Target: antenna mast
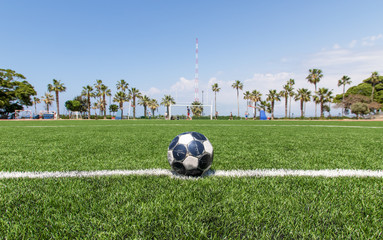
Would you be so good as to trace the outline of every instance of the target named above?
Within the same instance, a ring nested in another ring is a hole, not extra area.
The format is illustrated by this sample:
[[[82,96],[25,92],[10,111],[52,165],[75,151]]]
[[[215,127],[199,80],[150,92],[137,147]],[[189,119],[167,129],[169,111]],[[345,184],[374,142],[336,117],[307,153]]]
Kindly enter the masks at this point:
[[[195,101],[199,101],[199,100],[198,91],[199,93],[198,86],[198,80],[199,82],[198,75],[198,38],[196,38],[196,57],[195,74]]]

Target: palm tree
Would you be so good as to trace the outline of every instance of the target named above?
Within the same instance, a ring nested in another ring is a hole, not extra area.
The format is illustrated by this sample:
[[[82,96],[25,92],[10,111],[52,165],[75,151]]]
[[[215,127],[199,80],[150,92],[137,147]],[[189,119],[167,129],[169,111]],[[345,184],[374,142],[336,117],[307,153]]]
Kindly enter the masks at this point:
[[[249,103],[250,97],[251,99],[251,95],[250,91],[245,91],[247,92],[243,93],[244,97],[243,97],[246,101],[247,113],[248,111]]]
[[[129,89],[129,99],[130,97],[133,101],[132,105],[133,107],[133,119],[135,119],[136,102],[136,98],[141,98],[141,94],[137,88],[133,88]]]
[[[256,106],[258,101],[261,101],[261,97],[262,95],[259,91],[255,90],[253,90],[250,97],[251,101],[255,102],[254,103],[254,115],[253,119],[255,120],[256,118]]]
[[[376,72],[373,72],[371,76],[368,80],[367,83],[370,83],[372,86],[371,98],[371,102],[373,102],[374,93],[375,89],[375,86],[380,83],[380,78],[378,72],[374,71]]]
[[[148,106],[152,111],[152,112],[153,118],[155,114],[154,113],[157,108],[158,110],[159,105],[156,99],[150,99],[149,103],[148,101]]]
[[[37,104],[41,103],[41,100],[37,97],[33,97],[33,102],[35,109],[35,114],[37,114],[37,106],[36,108]]]
[[[167,110],[167,115],[169,118],[170,119],[169,113],[169,109],[170,105],[172,105],[176,104],[176,103],[173,97],[170,96],[172,95],[165,95],[163,99],[162,97],[162,100],[161,105],[162,105],[166,106]]]
[[[90,98],[93,97],[94,97],[93,88],[92,86],[88,85],[86,86],[84,86],[82,91],[81,95],[86,97],[87,101],[88,117],[88,119],[90,119],[91,103]]]
[[[346,84],[351,84],[350,77],[349,77],[345,75],[339,80],[338,81],[338,87],[342,86],[343,84],[343,96],[342,101],[344,100],[345,96],[345,88]],[[342,108],[342,118],[344,114],[344,108]]]
[[[124,79],[120,79],[122,80],[118,81],[117,85],[116,83],[117,90],[121,90],[122,92],[126,92],[126,90],[128,90],[129,85]]]
[[[290,80],[286,83],[290,86],[289,91],[289,118],[291,118],[291,102],[292,96],[293,98],[295,94],[293,90],[294,90],[293,86],[295,85],[295,80],[293,79],[288,79]]]
[[[215,96],[215,113],[217,113],[216,102],[216,97],[217,91],[218,93],[221,89],[218,85],[218,83],[214,83],[212,86],[212,91],[214,92]]]
[[[309,69],[310,74],[306,77],[309,83],[314,84],[315,90],[316,93],[317,91],[317,84],[323,76],[322,71],[323,70],[317,69]],[[315,117],[317,117],[317,105],[315,102]]]
[[[236,89],[237,93],[237,101],[238,113],[238,117],[240,116],[239,113],[239,90],[242,90],[243,88],[243,83],[242,83],[238,80],[237,80],[232,84],[232,88]]]
[[[51,103],[55,100],[54,99],[53,95],[49,93],[45,93],[45,95],[41,97],[42,101],[46,104],[46,108],[49,113],[49,106],[53,104]]]
[[[151,99],[147,96],[145,95],[141,97],[139,101],[139,105],[140,105],[144,107],[144,116],[146,119],[147,113],[147,109],[148,103],[149,103]]]
[[[320,104],[321,112],[321,118],[325,117],[324,116],[324,103],[331,101],[332,97],[332,91],[331,91],[327,88],[319,88],[318,92],[317,93],[317,100]]]
[[[262,111],[263,110],[268,113],[271,113],[271,104],[269,102],[260,100],[260,105],[259,107]]]
[[[102,100],[102,96],[101,91],[102,84],[103,86],[102,80],[98,79],[97,81],[96,79],[96,84],[94,85],[95,91],[95,98],[96,100],[98,96],[99,97],[98,102],[99,100],[101,104]],[[100,109],[100,111],[102,111],[102,108],[104,107],[100,106],[96,109]],[[101,116],[101,112],[100,113]]]
[[[277,90],[269,90],[269,93],[267,94],[267,98],[266,100],[271,102],[271,114],[272,114],[271,118],[274,119],[274,109],[275,101],[281,101],[280,96],[277,92]]]
[[[57,111],[57,119],[61,118],[60,117],[59,108],[59,92],[65,92],[66,88],[63,83],[55,79],[53,79],[53,86],[52,84],[48,84],[48,91],[51,92],[55,92],[56,99]]]
[[[104,119],[106,119],[106,96],[111,96],[111,91],[106,85],[102,84],[101,83],[100,88],[98,91],[98,95],[103,98],[102,99],[100,98],[101,103],[103,112],[104,112]]]
[[[113,100],[114,102],[118,102],[119,103],[119,107],[121,111],[121,119],[123,119],[123,103],[129,101],[128,95],[123,91],[121,91],[117,92],[114,96]]]
[[[301,118],[305,117],[304,116],[304,103],[310,101],[311,93],[312,92],[307,89],[303,88],[299,88],[301,89],[297,89],[297,94],[295,96],[295,101],[296,101],[300,100]]]
[[[285,84],[287,85],[283,85],[283,91],[282,89],[279,93],[279,95],[285,99],[285,118],[287,118],[287,114],[288,104],[289,94],[292,89],[291,88],[289,84]]]

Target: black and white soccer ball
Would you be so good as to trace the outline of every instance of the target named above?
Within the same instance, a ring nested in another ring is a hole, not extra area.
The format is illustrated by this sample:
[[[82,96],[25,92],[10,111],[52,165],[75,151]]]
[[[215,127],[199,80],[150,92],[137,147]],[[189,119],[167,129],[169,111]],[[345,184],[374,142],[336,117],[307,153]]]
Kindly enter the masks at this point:
[[[213,160],[213,147],[209,140],[202,134],[197,132],[186,132],[178,135],[172,140],[169,146],[168,151],[167,157],[170,165],[175,172],[182,175],[191,176],[200,176],[204,173],[211,167]]]

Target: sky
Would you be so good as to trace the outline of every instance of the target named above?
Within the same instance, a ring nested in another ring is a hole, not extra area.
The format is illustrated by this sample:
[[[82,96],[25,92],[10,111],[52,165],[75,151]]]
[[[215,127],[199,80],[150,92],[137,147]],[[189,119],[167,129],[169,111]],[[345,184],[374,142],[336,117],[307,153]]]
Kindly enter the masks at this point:
[[[240,116],[247,111],[246,102],[243,98],[243,92],[257,90],[261,92],[264,99],[270,89],[282,90],[282,86],[291,78],[295,80],[295,89],[304,87],[314,92],[314,86],[306,81],[309,69],[320,68],[324,75],[317,87],[327,87],[337,95],[343,92],[336,84],[343,75],[349,76],[354,86],[370,76],[373,71],[383,72],[383,32],[381,14],[383,0],[358,0],[288,1],[279,0],[265,1],[181,1],[163,0],[118,1],[76,0],[56,1],[0,0],[1,10],[2,36],[0,40],[0,68],[11,69],[24,75],[35,88],[39,96],[43,96],[53,79],[62,81],[68,90],[60,94],[60,113],[66,113],[64,102],[80,94],[83,86],[95,84],[98,78],[116,94],[116,82],[123,79],[146,95],[160,101],[166,93],[172,95],[178,104],[190,104],[194,99],[194,89],[196,38],[199,38],[199,100],[211,105],[214,98],[211,85],[217,82],[221,90],[217,95],[217,110],[220,115],[237,114],[236,92],[231,86],[236,79],[244,83],[244,87],[240,94]],[[275,105],[275,116],[284,116],[284,99]],[[299,102],[292,101],[292,114],[300,115]],[[314,116],[314,103],[308,103],[306,116]],[[137,107],[137,115],[143,115],[143,107]],[[332,107],[332,115],[338,115],[341,111]],[[165,108],[161,106],[157,114],[164,114]],[[42,110],[45,105],[39,104],[37,110]],[[50,109],[57,108],[54,103]]]

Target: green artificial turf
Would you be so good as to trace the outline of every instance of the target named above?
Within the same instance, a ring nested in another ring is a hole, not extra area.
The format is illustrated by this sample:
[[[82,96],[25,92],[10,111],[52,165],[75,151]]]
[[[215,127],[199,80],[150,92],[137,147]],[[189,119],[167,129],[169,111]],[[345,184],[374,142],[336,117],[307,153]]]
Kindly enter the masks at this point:
[[[119,239],[123,238],[136,239],[261,239],[279,238],[294,239],[304,238],[313,239],[376,239],[382,237],[383,201],[382,179],[356,178],[314,178],[306,177],[226,178],[220,177],[191,180],[176,179],[168,177],[142,176],[116,177],[40,179],[16,179],[0,181],[0,237],[7,239],[74,239]]]
[[[267,177],[254,177],[238,178],[213,176],[191,180],[161,176],[114,176],[108,177],[29,179],[0,179],[0,239],[123,239],[266,239],[275,238],[298,239],[376,239],[382,237],[383,201],[383,178]],[[383,122],[259,121],[99,121],[0,121],[0,171],[56,171],[170,168],[166,158],[167,145],[177,134],[187,131],[197,131],[206,135],[212,143],[215,151],[213,169],[219,170],[280,168],[291,169],[383,169]]]
[[[215,151],[213,168],[222,170],[237,169],[260,169],[269,168],[304,169],[383,169],[382,153],[383,131],[383,122],[350,122],[286,121],[151,121],[98,121],[38,121],[0,122],[0,129],[3,137],[0,141],[0,171],[49,171],[129,169],[170,168],[166,159],[166,153],[169,143],[177,134],[187,131],[197,131],[206,135],[213,145]]]

